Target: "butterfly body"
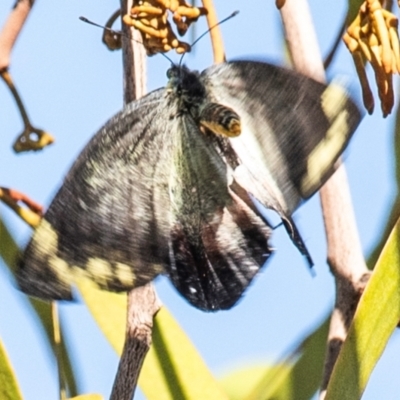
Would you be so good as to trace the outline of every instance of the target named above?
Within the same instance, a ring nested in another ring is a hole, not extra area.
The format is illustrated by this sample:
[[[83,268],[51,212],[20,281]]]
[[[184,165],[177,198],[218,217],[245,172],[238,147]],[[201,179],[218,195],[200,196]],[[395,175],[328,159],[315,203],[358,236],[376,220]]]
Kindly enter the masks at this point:
[[[310,259],[307,251],[290,216],[301,200],[313,194],[334,171],[334,165],[360,120],[358,109],[343,93],[289,71],[263,63],[240,61],[213,66],[200,74],[174,65],[168,72],[169,82],[166,88],[160,89],[129,105],[106,124],[91,140],[77,159],[35,233],[20,264],[18,275],[19,285],[26,293],[46,299],[70,299],[74,276],[83,274],[93,279],[100,287],[115,291],[129,290],[148,282],[160,273],[166,273],[182,295],[196,307],[206,310],[228,309],[235,304],[272,252],[268,244],[271,228],[252,202],[252,196],[279,214],[291,238],[300,251]]]

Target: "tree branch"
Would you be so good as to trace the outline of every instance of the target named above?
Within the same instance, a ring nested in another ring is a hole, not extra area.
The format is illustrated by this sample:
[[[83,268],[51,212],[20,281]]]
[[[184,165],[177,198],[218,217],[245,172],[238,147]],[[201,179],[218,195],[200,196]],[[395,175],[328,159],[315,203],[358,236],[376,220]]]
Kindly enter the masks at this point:
[[[320,196],[328,245],[328,255],[327,260],[336,283],[336,298],[334,310],[332,314],[328,338],[328,347],[320,398],[324,398],[327,385],[340,348],[347,335],[348,330],[360,297],[368,280],[370,273],[366,266],[363,256],[359,239],[344,165],[342,164],[331,178],[320,190]],[[282,18],[293,62],[298,71],[320,81],[325,81],[325,75],[316,36],[306,0],[287,0],[281,11]]]
[[[153,285],[150,283],[146,285],[132,290],[128,295],[127,324],[127,329],[125,342],[117,373],[114,383],[110,400],[129,400],[133,398],[144,359],[150,347],[152,339],[153,316],[157,313],[161,306]]]
[[[12,49],[19,35],[32,7],[34,0],[18,0],[13,8],[0,33],[0,78],[2,78],[10,90],[16,102],[23,121],[24,127],[23,131],[16,140],[13,146],[15,153],[31,150],[39,150],[54,142],[53,137],[48,133],[33,126],[29,119],[21,98],[8,71],[10,63]]]
[[[12,49],[30,11],[33,5],[34,0],[17,0],[11,12],[0,33],[0,71],[7,69],[9,67]]]
[[[152,337],[153,318],[161,307],[161,303],[155,291],[153,284],[150,283],[144,286],[134,289],[128,294],[127,325],[124,349],[119,364],[111,395],[110,400],[129,400],[133,398],[141,368],[145,357],[151,345]],[[124,100],[125,104],[143,96],[146,90],[145,57],[146,57],[139,33],[123,24],[122,29],[125,35],[133,37],[136,41],[131,41],[122,35],[122,44],[124,72]],[[121,9],[123,14],[132,7],[132,0],[121,0]]]

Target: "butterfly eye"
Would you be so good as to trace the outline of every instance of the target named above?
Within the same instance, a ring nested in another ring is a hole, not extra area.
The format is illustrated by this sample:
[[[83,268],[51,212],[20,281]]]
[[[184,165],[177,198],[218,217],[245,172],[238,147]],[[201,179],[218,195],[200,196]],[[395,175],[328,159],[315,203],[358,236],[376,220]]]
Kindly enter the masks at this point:
[[[179,72],[176,67],[172,67],[168,69],[166,74],[168,79],[175,78],[179,75]]]

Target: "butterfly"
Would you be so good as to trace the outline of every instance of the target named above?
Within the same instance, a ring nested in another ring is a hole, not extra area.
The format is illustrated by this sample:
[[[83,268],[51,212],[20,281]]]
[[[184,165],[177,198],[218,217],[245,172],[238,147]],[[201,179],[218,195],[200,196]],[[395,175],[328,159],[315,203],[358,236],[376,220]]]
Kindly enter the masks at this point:
[[[160,274],[166,274],[180,293],[195,307],[209,311],[232,308],[273,252],[268,243],[273,229],[255,204],[256,200],[279,215],[292,241],[311,264],[311,258],[291,216],[300,203],[314,194],[335,171],[337,161],[361,120],[360,110],[342,88],[335,84],[325,85],[287,69],[261,62],[242,60],[215,65],[200,73],[174,64],[168,71],[168,85],[133,102],[107,122],[89,142],[76,160],[34,234],[19,263],[17,275],[18,284],[25,293],[44,299],[72,299],[71,286],[79,273],[89,277],[102,288],[112,291],[127,291],[150,281]]]

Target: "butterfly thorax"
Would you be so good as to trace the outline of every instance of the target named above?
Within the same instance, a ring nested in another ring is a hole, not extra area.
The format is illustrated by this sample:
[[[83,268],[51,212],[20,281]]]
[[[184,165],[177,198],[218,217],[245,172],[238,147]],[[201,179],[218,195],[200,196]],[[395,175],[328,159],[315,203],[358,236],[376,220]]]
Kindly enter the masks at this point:
[[[234,110],[221,104],[215,103],[209,97],[198,72],[189,70],[186,66],[179,66],[174,65],[166,72],[169,79],[167,86],[167,93],[173,96],[173,100],[178,102],[178,112],[177,117],[185,114],[190,114],[198,125],[207,128],[216,134],[231,137],[238,136],[241,132],[240,116]]]
[[[189,70],[186,66],[179,66],[173,65],[167,72],[167,76],[169,79],[167,86],[167,93],[174,98],[173,99],[178,101],[178,109],[180,115],[189,113],[197,121],[201,110],[206,100],[206,91],[204,86],[200,81],[198,72]]]

